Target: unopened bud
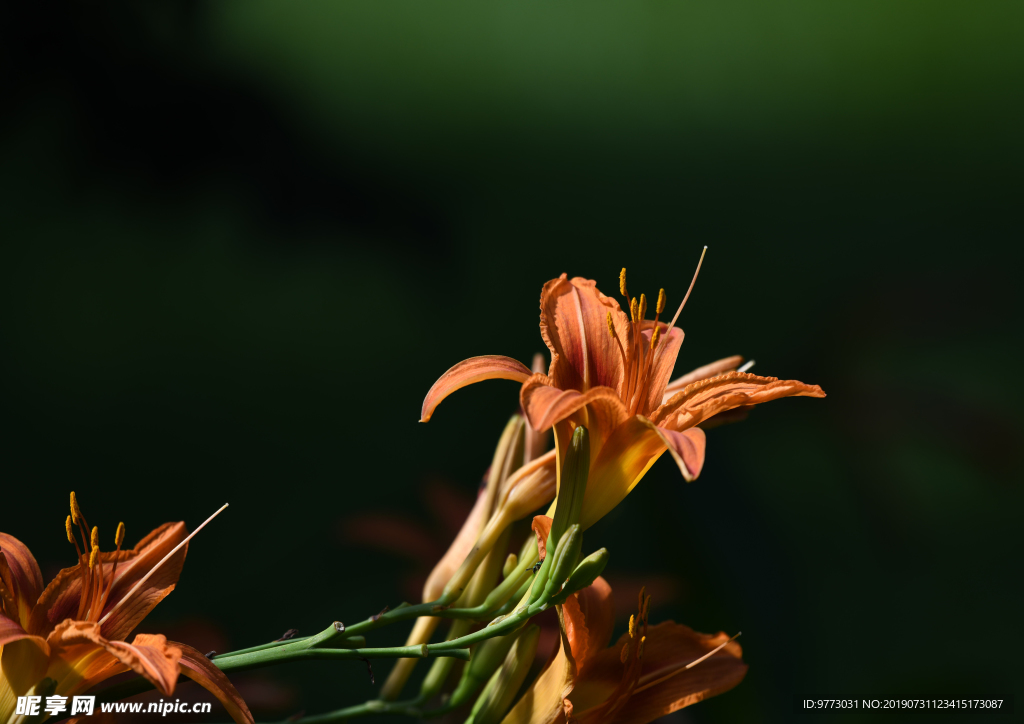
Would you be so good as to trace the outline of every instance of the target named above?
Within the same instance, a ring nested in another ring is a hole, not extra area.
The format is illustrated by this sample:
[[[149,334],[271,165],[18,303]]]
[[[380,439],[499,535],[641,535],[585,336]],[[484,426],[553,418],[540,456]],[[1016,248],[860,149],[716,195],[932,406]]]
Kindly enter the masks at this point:
[[[569,577],[563,589],[563,593],[571,594],[590,586],[603,571],[609,559],[609,554],[606,548],[601,548],[580,561]]]
[[[518,631],[504,636],[500,636],[489,639],[480,644],[473,654],[470,662],[465,668],[456,688],[452,693],[448,703],[454,707],[462,705],[489,679],[503,662],[519,635]]]
[[[507,578],[516,568],[518,564],[518,556],[514,553],[509,553],[508,557],[507,557],[502,569],[502,577]]]
[[[501,666],[493,675],[486,688],[475,704],[466,724],[499,724],[504,716],[529,673],[536,653],[540,630],[538,625],[530,625],[520,634],[506,656]]]
[[[558,543],[564,531],[571,525],[579,522],[589,473],[590,457],[589,433],[585,427],[579,425],[574,432],[565,455],[559,487],[554,518],[548,540],[548,550],[553,549]]]
[[[551,593],[556,593],[574,569],[579,559],[582,543],[582,532],[579,524],[574,524],[564,533],[556,548],[548,584],[552,589]]]

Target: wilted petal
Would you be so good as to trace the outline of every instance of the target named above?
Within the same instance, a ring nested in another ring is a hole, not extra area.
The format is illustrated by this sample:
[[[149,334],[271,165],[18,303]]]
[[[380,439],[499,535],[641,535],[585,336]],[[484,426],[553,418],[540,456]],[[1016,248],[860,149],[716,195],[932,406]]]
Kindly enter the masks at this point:
[[[743,363],[744,357],[737,355],[733,355],[699,367],[670,382],[665,388],[662,402],[667,401],[671,396],[680,391],[691,383],[725,373],[733,371]]]
[[[717,414],[737,407],[752,405],[790,396],[824,397],[825,393],[816,385],[810,385],[794,380],[782,380],[772,377],[762,377],[748,373],[732,372],[720,376],[694,382],[675,395],[652,415],[651,422],[660,427],[678,431],[692,427]]]
[[[456,390],[474,383],[490,379],[507,379],[522,383],[531,375],[530,370],[523,364],[509,357],[497,355],[485,355],[470,358],[456,364],[442,375],[429,390],[423,402],[420,423],[429,421],[437,405]]]
[[[0,533],[0,609],[19,622],[23,626],[27,626],[31,610],[43,589],[43,580],[38,564],[29,549],[16,538],[8,534]]]
[[[621,393],[623,373],[622,357],[617,342],[610,337],[607,325],[607,316],[610,312],[619,341],[627,350],[632,343],[631,328],[627,317],[621,310],[617,301],[601,293],[596,287],[596,282],[578,277],[568,280],[566,273],[544,285],[541,296],[541,334],[552,355],[549,373],[556,386],[562,389],[573,389],[583,392],[592,387],[605,386]]]
[[[235,722],[239,724],[253,724],[254,719],[246,704],[226,675],[199,651],[187,645],[176,642],[172,644],[181,650],[180,669],[181,673],[199,684],[213,694],[221,702]]]
[[[705,457],[706,439],[704,431],[699,428],[693,428],[678,432],[655,426],[651,423],[651,427],[663,440],[686,481],[691,482],[698,477],[702,469]]]

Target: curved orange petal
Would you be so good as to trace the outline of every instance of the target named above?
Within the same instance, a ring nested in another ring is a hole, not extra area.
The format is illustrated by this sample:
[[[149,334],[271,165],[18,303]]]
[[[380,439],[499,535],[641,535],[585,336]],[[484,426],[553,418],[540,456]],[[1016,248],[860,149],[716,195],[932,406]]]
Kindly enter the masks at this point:
[[[790,396],[824,397],[825,393],[816,385],[810,385],[794,380],[782,380],[772,377],[763,377],[747,373],[732,372],[719,376],[694,382],[672,397],[651,416],[651,421],[659,427],[679,431],[692,427],[716,414],[738,407],[752,405]]]
[[[656,426],[649,422],[651,428],[656,432],[665,444],[676,463],[685,480],[690,483],[698,477],[702,469],[705,457],[706,439],[704,431],[700,428],[692,428],[679,432]]]
[[[29,549],[15,537],[5,533],[0,533],[0,611],[4,611],[9,616],[18,620],[23,626],[27,626],[31,611],[43,589],[43,580],[38,564]]]
[[[666,444],[645,419],[633,416],[614,430],[592,460],[581,516],[583,530],[590,527],[622,501],[665,450]]]
[[[623,366],[618,344],[611,338],[607,325],[607,316],[610,312],[619,341],[627,351],[632,343],[631,328],[627,317],[621,310],[617,301],[603,294],[597,289],[595,281],[577,277],[569,280],[564,273],[559,278],[546,282],[541,293],[541,334],[552,355],[549,373],[557,388],[584,391],[602,385],[621,393]]]
[[[614,611],[611,594],[611,588],[603,577],[598,577],[591,585],[568,597],[563,606],[563,624],[578,671],[582,672],[587,666],[589,661],[607,646],[611,638],[614,625]]]
[[[213,663],[197,650],[184,644],[175,642],[172,644],[181,650],[180,669],[181,673],[199,684],[212,693],[220,701],[234,721],[240,724],[253,724],[254,719],[245,702],[223,671],[216,667]]]
[[[102,636],[100,624],[93,622],[66,620],[54,628],[47,639],[53,653],[62,658],[62,654],[67,654],[83,645],[102,648],[125,666],[147,679],[165,696],[173,695],[179,672],[178,663],[182,654],[181,649],[168,643],[163,635],[138,634],[131,645],[123,641],[111,641]]]
[[[649,372],[649,380],[643,402],[637,409],[638,414],[648,414],[662,404],[664,393],[676,361],[684,336],[683,331],[677,327],[672,328],[665,337],[666,324],[659,322],[657,326],[662,330],[658,347]],[[642,334],[644,341],[644,350],[648,349],[655,325],[652,321],[644,324],[644,330]]]
[[[697,368],[688,373],[683,375],[669,383],[664,390],[664,398],[662,402],[667,401],[671,396],[680,391],[688,385],[696,381],[733,371],[743,363],[744,358],[738,355],[734,355],[710,363]]]
[[[571,389],[564,390],[551,386],[552,380],[544,375],[537,374],[530,377],[523,385],[520,395],[521,405],[531,425],[538,430],[545,430],[557,423],[571,418],[576,424],[586,426],[590,434],[592,451],[601,444],[613,430],[629,418],[628,412],[615,391],[607,387],[595,387],[584,393]]]
[[[530,370],[523,364],[509,357],[497,355],[485,355],[470,358],[456,364],[443,374],[429,390],[423,402],[420,423],[429,421],[437,405],[456,390],[474,383],[490,379],[507,379],[522,383],[531,375]]]
[[[118,562],[115,579],[102,615],[108,612],[179,543],[187,537],[187,530],[183,522],[164,524],[148,534],[131,550],[101,554],[100,559],[104,577],[109,578],[114,561]],[[110,640],[123,640],[157,604],[172,591],[180,575],[188,548],[186,544],[157,570],[103,625],[103,635]],[[29,631],[38,635],[48,635],[58,623],[78,615],[82,581],[79,566],[61,570],[42,593],[30,619]]]

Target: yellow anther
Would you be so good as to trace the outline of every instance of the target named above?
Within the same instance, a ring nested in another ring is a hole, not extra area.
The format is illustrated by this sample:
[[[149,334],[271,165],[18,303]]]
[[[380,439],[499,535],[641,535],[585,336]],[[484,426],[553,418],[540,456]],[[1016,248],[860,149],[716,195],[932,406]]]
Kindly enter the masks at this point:
[[[117,528],[115,538],[115,545],[119,548],[121,546],[124,540],[125,534],[125,527],[123,522],[120,522]]]
[[[647,302],[645,294],[642,293],[640,297],[639,308],[638,314],[641,321],[645,319],[647,308]]]
[[[635,636],[636,626],[636,617],[631,614],[629,624],[629,634],[632,639]]]
[[[630,304],[630,308],[631,318],[634,323],[638,320],[638,313],[639,309],[637,299],[633,298]]]
[[[614,339],[616,338],[612,316],[610,312],[608,312],[606,318],[607,326],[611,337]]]
[[[650,345],[650,349],[653,350],[657,345],[659,340],[660,334],[660,327],[656,327],[652,336]]]
[[[72,519],[76,525],[81,517],[81,513],[74,490],[70,494],[70,504]]]
[[[66,519],[66,532],[69,543],[75,544],[75,540],[73,536],[72,527],[72,516],[68,515]]]
[[[620,292],[624,297],[627,296],[626,277],[626,269],[624,266],[621,270],[619,279],[620,281]]]
[[[667,298],[665,292],[665,291],[662,287],[659,291],[658,299],[656,309],[657,314],[661,314],[664,310],[666,305]]]
[[[90,555],[89,564],[90,568],[96,565],[99,556],[99,552],[100,552],[98,547],[93,547]]]
[[[90,546],[93,548],[97,548],[99,544],[99,540],[98,527],[94,526],[91,533],[90,540]]]

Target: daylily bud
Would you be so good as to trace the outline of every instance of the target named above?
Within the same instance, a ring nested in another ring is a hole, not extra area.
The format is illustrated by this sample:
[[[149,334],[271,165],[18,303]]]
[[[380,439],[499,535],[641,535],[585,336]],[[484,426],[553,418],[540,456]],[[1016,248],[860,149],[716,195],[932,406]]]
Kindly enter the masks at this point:
[[[602,548],[583,559],[576,567],[571,574],[563,589],[563,594],[571,594],[590,586],[603,571],[609,559],[609,554],[606,548]]]
[[[552,595],[558,592],[578,562],[582,545],[582,532],[579,524],[573,524],[563,535],[555,551],[550,574],[545,586],[545,595]]]
[[[579,425],[574,432],[566,453],[560,483],[555,512],[547,544],[549,550],[556,547],[564,531],[571,525],[579,522],[589,473],[590,457],[589,433],[585,427]]]
[[[508,557],[507,557],[502,570],[502,577],[506,578],[514,571],[518,564],[518,556],[514,553],[509,553]]]
[[[519,635],[519,631],[503,636],[495,637],[482,642],[473,654],[469,664],[465,668],[462,676],[456,688],[452,693],[448,704],[454,707],[462,705],[487,681],[503,662]]]
[[[522,632],[507,655],[501,667],[494,673],[484,692],[478,699],[466,724],[496,724],[501,721],[530,671],[536,651],[540,630],[538,625],[531,625]]]

